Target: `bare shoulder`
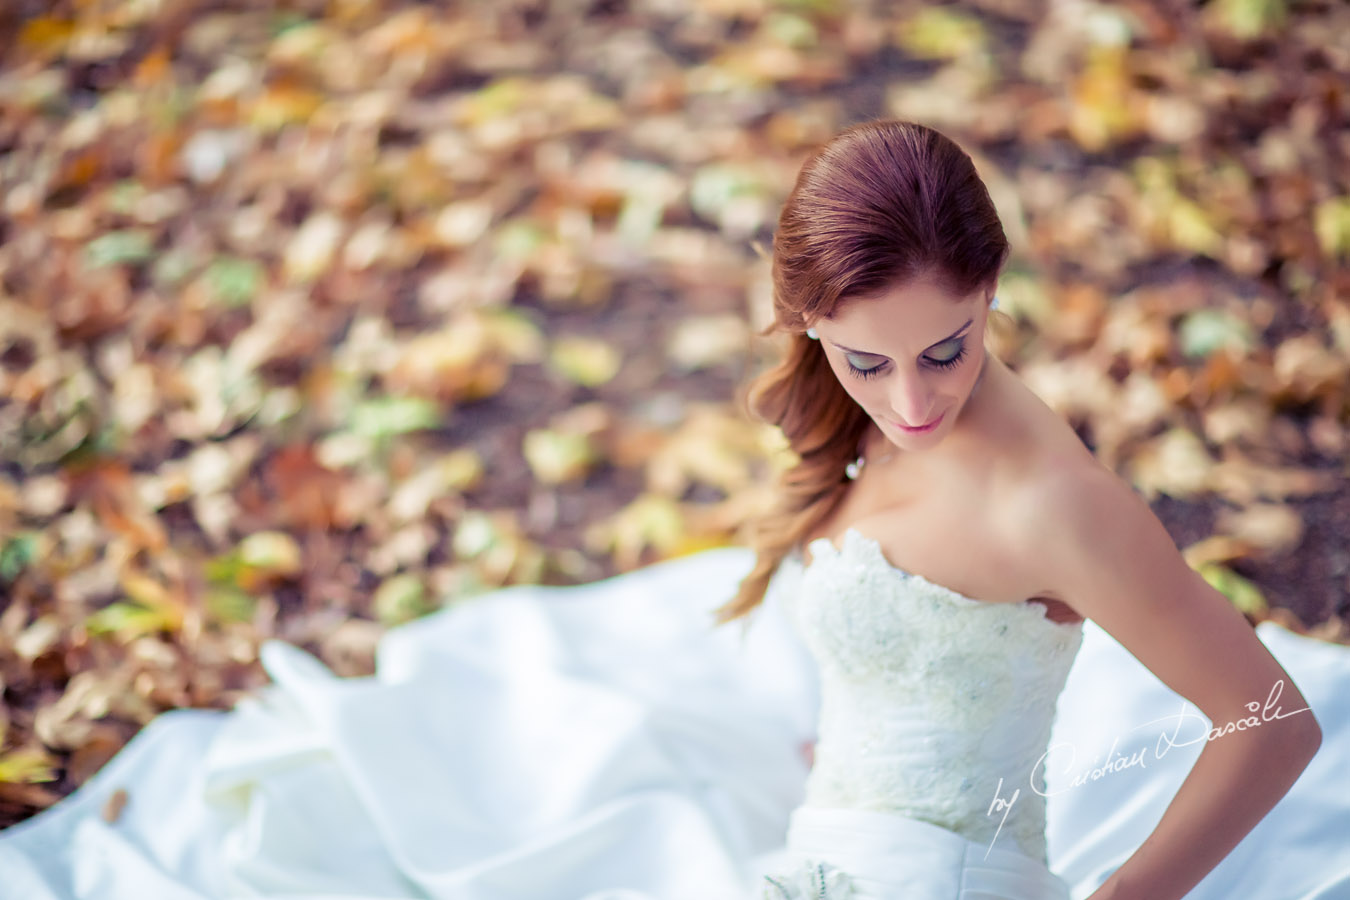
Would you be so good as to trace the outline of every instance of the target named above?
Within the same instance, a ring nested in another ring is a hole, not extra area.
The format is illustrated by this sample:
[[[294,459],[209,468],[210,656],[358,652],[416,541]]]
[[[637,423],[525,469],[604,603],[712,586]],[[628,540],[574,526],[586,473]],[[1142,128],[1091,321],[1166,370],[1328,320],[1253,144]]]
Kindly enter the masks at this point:
[[[1061,568],[1091,557],[1096,554],[1077,552],[1087,545],[1095,546],[1130,535],[1151,538],[1154,553],[1177,548],[1142,496],[1118,475],[1105,467],[1084,448],[1083,453],[1061,452],[1047,453],[1024,467],[1006,489],[1002,505],[1003,531],[1025,569],[1036,572],[1044,595],[1076,605],[1056,584]]]
[[[1280,665],[1258,639],[1243,616],[1190,566],[1143,497],[1128,483],[1103,466],[1071,466],[1058,476],[1053,471],[1021,482],[1014,503],[1022,520],[1020,551],[1027,570],[1035,570],[1046,594],[1063,602],[1108,633],[1172,689],[1189,699],[1215,722],[1242,716],[1247,703],[1282,689],[1300,705],[1304,702]],[[1283,732],[1314,743],[1319,730],[1310,717]]]
[[[1015,578],[1027,595],[1063,602],[1070,602],[1051,575],[1063,555],[1051,552],[1049,544],[1066,534],[1079,535],[1083,529],[1100,534],[1100,527],[1126,506],[1143,501],[1128,484],[1104,466],[1083,447],[1080,453],[1068,448],[1043,453],[1017,463],[1008,476],[1000,480],[995,527]]]

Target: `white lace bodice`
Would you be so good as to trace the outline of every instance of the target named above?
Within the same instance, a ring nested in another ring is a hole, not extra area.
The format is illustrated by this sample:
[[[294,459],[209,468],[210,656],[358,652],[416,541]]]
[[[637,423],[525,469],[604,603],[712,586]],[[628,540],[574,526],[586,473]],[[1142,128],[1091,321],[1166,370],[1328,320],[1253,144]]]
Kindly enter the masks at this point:
[[[890,565],[875,540],[849,528],[839,549],[823,537],[807,545],[813,561],[804,567],[799,556],[788,557],[778,572],[797,583],[784,592],[784,608],[820,667],[821,699],[815,762],[806,785],[805,805],[894,811],[953,830],[984,845],[1009,847],[1008,840],[1031,858],[1046,861],[1045,798],[1030,786],[1044,787],[1040,763],[1047,748],[1057,700],[1082,639],[1082,624],[1054,622],[1039,603],[984,603]],[[989,811],[996,795],[1012,803],[1006,810]]]

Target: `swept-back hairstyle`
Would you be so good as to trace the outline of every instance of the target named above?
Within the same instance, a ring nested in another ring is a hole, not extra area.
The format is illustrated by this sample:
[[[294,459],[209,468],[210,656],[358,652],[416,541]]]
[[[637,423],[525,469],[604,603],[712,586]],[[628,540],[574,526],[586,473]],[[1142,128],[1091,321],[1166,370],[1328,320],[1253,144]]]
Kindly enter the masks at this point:
[[[845,465],[855,457],[869,418],[836,380],[820,344],[803,333],[818,317],[831,318],[844,304],[926,276],[959,298],[994,285],[1010,250],[995,207],[968,154],[949,138],[929,127],[909,121],[884,120],[854,124],[814,151],[802,167],[780,215],[773,242],[772,263],[774,320],[760,335],[783,331],[793,334],[783,360],[751,381],[745,399],[750,415],[778,426],[798,461],[780,476],[776,509],[748,525],[744,534],[757,559],[733,598],[714,612],[717,625],[744,616],[761,602],[777,565],[841,502],[846,492]]]

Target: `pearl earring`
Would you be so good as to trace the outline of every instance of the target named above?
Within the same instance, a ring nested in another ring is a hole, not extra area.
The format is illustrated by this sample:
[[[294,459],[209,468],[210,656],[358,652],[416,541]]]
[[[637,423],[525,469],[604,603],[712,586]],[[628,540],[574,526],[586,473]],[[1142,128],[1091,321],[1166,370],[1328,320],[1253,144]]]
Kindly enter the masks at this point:
[[[806,335],[810,338],[814,340],[818,340],[819,336],[813,326],[805,331]]]
[[[999,305],[999,298],[996,296],[992,298],[990,305],[990,310],[998,309]]]

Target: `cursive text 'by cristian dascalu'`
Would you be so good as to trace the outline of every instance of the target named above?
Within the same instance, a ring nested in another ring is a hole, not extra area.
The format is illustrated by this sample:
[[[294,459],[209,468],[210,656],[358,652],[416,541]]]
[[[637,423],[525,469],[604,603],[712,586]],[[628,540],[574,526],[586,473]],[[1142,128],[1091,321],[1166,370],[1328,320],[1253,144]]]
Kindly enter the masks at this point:
[[[1118,755],[1117,749],[1120,739],[1120,734],[1114,740],[1102,764],[1081,770],[1070,777],[1077,754],[1076,748],[1066,742],[1053,745],[1038,760],[1028,779],[1031,790],[1043,797],[1053,796],[1121,771],[1135,767],[1147,768],[1148,746],[1143,746],[1128,756]],[[1219,726],[1208,727],[1200,736],[1181,739],[1181,730],[1189,722],[1209,723],[1205,717],[1188,709],[1188,704],[1184,701],[1177,715],[1146,722],[1123,733],[1129,734],[1154,725],[1174,723],[1174,728],[1159,734],[1151,758],[1160,759],[1172,749],[1210,741],[1236,732],[1252,730],[1268,722],[1286,718],[1310,709],[1306,707],[1287,712],[1283,711],[1278,702],[1283,690],[1284,680],[1280,678],[1272,687],[1265,702],[1253,701],[1244,706],[1252,714]],[[1002,797],[1003,781],[1001,777],[986,815],[1003,814],[987,853],[991,850],[1013,805],[1020,795],[1020,788],[1014,789],[1010,797]],[[1054,771],[1067,780],[1067,785],[1051,792],[1038,785],[1038,775],[1041,784],[1046,784],[1047,758],[1056,753],[1063,764],[1057,764]]]

